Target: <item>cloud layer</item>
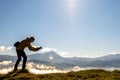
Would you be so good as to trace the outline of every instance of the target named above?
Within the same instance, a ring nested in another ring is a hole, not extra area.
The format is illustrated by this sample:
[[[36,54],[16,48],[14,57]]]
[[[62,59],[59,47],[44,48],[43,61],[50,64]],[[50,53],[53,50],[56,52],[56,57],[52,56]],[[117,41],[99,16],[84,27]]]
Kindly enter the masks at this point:
[[[66,73],[72,71],[88,70],[91,69],[102,69],[110,71],[116,70],[120,70],[120,68],[113,68],[115,67],[111,68],[102,68],[90,67],[84,68],[77,66],[73,66],[75,67],[66,70],[62,70],[58,69],[54,66],[48,66],[43,64],[39,64],[32,62],[27,62],[27,68],[29,71],[30,72],[36,74],[43,74],[58,73]],[[1,62],[0,63],[0,74],[7,74],[9,72],[13,71],[13,67],[15,63],[11,61],[3,61]],[[18,68],[18,69],[22,69],[21,68],[22,63],[21,62]]]
[[[1,52],[5,51],[5,46],[0,46],[0,52]]]
[[[111,52],[113,53],[109,53],[115,55],[116,54],[120,54],[120,52]]]
[[[68,71],[64,70],[60,70],[58,69],[54,66],[48,66],[43,64],[39,64],[32,62],[27,62],[27,66],[26,67],[29,71],[30,72],[36,74],[43,74],[56,73],[65,73]],[[0,74],[7,74],[9,72],[13,71],[13,68],[15,63],[11,61],[3,61],[1,62],[0,63]],[[22,63],[20,63],[20,66],[19,64],[18,69],[21,69]]]
[[[0,46],[0,52],[8,51],[12,50],[13,47],[10,47]]]
[[[1,63],[0,61],[0,65],[8,65],[12,64],[12,61],[2,61]]]

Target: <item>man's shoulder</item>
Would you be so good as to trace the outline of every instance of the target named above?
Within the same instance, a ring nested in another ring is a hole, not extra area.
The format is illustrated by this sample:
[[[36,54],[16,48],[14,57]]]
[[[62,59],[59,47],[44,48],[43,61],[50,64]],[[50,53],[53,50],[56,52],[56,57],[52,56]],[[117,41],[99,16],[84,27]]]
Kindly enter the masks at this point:
[[[30,44],[29,40],[26,39],[21,41],[23,42],[21,43],[29,45]]]

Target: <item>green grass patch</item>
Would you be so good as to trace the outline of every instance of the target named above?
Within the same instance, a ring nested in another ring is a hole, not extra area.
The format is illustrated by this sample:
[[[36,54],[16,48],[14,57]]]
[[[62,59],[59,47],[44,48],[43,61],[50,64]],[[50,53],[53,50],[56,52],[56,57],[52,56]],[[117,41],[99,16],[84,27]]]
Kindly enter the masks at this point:
[[[30,74],[28,70],[22,71],[19,70],[15,72],[14,71],[4,75],[0,75],[0,80],[120,80],[120,71],[116,70],[111,72],[112,71],[107,71],[100,69],[90,69],[92,70],[87,70],[75,72],[64,73],[60,73],[46,74],[42,74],[36,75],[31,73]]]

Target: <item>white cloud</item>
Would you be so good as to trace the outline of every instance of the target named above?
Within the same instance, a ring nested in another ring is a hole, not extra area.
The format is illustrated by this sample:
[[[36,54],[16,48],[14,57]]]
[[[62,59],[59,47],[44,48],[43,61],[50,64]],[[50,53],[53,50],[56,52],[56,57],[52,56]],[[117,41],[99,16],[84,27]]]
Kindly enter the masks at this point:
[[[62,70],[55,68],[57,67],[51,66],[47,66],[43,64],[39,64],[31,62],[30,61],[27,65],[27,70],[28,68],[29,72],[36,74],[44,74],[57,73],[66,73],[72,71],[77,71],[84,70],[95,69],[99,69],[112,70],[109,68],[102,68],[92,67],[82,68],[84,67],[75,66],[72,68],[70,68],[66,70]],[[117,69],[120,70],[120,68],[114,68],[113,70]]]
[[[28,62],[27,64],[27,68],[29,71],[30,72],[36,74],[44,74],[57,73],[66,73],[72,71],[88,70],[91,69],[102,69],[112,71],[113,70],[117,70],[115,69],[120,70],[120,68],[114,67],[116,68],[104,68],[100,67],[102,68],[93,67],[89,67],[85,68],[77,66],[75,66],[66,70],[62,70],[58,69],[54,66],[48,66],[43,64],[39,64],[32,62]],[[13,71],[13,68],[14,64],[10,65],[11,66],[7,65],[5,66],[8,68],[2,67],[0,69],[0,74],[7,74],[9,72]],[[11,61],[5,61],[1,62],[4,63],[11,64]],[[19,69],[23,68],[21,66],[23,65],[19,65],[18,69]]]
[[[12,50],[13,47],[7,47],[6,50]]]
[[[70,53],[62,51],[58,51],[58,54],[65,57],[70,55],[68,54]]]
[[[1,63],[0,61],[0,65],[7,65],[12,64],[12,61],[2,61]]]
[[[30,61],[27,65],[27,69],[32,73],[37,74],[44,74],[57,73],[64,73],[68,71],[56,69],[56,67],[52,66],[47,66],[43,64],[39,64],[31,62]]]
[[[12,71],[13,69],[11,66],[10,68],[6,68],[0,69],[0,74],[7,74],[7,73]]]
[[[39,70],[34,68],[29,70],[31,73],[38,74],[44,74],[57,73],[67,73],[69,71],[63,70],[54,69],[52,70]]]
[[[30,62],[27,64],[27,68],[33,68],[33,64],[35,63],[32,62]]]
[[[85,55],[82,57],[88,58],[92,58],[92,57],[86,54],[87,55]]]
[[[0,46],[0,52],[8,51],[12,50],[13,47],[10,47]]]
[[[114,54],[112,55],[119,54],[120,54],[120,52],[112,52],[108,54]]]
[[[27,67],[28,69],[35,68],[39,69],[40,70],[48,70],[57,69],[53,66],[47,66],[43,64],[38,64],[33,62],[29,62],[28,64],[27,62]]]
[[[53,48],[43,48],[41,51],[41,53],[44,53],[52,51],[57,51],[57,49]]]
[[[0,46],[0,52],[1,52],[5,51],[5,46]]]
[[[42,64],[42,65],[37,64],[37,66],[36,67],[41,70],[50,70],[57,69],[53,66],[47,66]]]
[[[43,64],[39,64],[32,62],[28,62],[26,67],[29,71],[30,72],[36,74],[44,74],[57,73],[64,73],[67,71],[63,70],[60,70],[53,66],[48,66]],[[10,65],[8,65],[12,63],[12,61],[2,61],[4,62],[0,62],[1,66],[0,64],[1,68],[0,69],[0,74],[7,74],[9,72],[13,71],[13,68],[14,64]],[[20,66],[19,64],[18,69],[21,69],[22,68],[22,64],[20,62]],[[5,67],[4,68],[4,66],[5,66]]]

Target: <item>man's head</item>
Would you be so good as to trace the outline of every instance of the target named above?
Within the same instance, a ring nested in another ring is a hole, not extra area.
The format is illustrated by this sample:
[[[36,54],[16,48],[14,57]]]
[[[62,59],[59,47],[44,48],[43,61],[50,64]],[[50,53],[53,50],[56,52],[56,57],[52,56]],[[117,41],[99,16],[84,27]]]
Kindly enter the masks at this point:
[[[30,37],[30,42],[32,42],[36,39],[34,37]]]

